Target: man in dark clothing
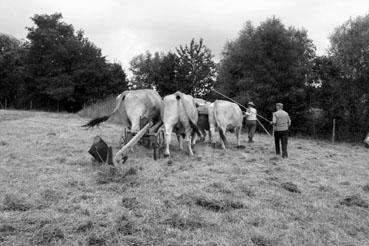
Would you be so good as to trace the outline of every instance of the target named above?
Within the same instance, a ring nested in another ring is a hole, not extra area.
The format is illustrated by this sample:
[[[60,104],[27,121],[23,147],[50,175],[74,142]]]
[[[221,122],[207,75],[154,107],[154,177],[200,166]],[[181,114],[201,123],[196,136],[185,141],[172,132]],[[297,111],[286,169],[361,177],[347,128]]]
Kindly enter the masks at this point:
[[[275,147],[277,156],[278,155],[280,155],[280,141],[282,144],[282,158],[287,158],[288,156],[287,148],[288,140],[288,131],[291,124],[291,120],[288,114],[288,113],[283,110],[283,104],[281,103],[277,103],[276,106],[277,111],[273,113],[273,120],[271,123],[274,127]]]

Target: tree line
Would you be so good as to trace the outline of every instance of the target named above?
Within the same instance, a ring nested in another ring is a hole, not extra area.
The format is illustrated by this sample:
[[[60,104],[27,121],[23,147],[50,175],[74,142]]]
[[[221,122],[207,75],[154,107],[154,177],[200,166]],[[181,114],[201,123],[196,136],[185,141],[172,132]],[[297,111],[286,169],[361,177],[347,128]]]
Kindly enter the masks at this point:
[[[84,36],[83,30],[75,31],[73,26],[62,21],[62,17],[60,13],[50,15],[36,15],[31,18],[34,23],[34,27],[27,27],[28,32],[26,41],[20,41],[7,34],[0,34],[0,103],[17,108],[29,108],[55,110],[77,111],[85,104],[118,92],[127,89],[126,75],[119,63],[109,63],[96,46]]]
[[[120,64],[108,62],[101,54],[101,50],[85,37],[83,31],[75,32],[73,26],[63,22],[61,13],[52,15],[36,15],[32,18],[34,26],[28,28],[27,41],[20,41],[8,35],[0,33],[0,103],[7,101],[8,105],[18,108],[24,108],[32,101],[35,108],[74,111],[78,111],[84,104],[93,102],[112,94],[117,94],[126,89],[154,88],[163,96],[179,90],[185,93],[211,100],[222,98],[212,91],[215,89],[244,105],[250,100],[256,104],[260,114],[269,118],[276,102],[283,102],[293,121],[292,132],[295,132],[323,137],[330,134],[333,118],[337,123],[337,137],[341,140],[360,141],[369,130],[369,15],[351,19],[336,28],[329,37],[330,46],[326,55],[318,56],[313,41],[309,38],[306,30],[284,25],[277,17],[268,18],[257,26],[248,20],[240,31],[237,38],[226,43],[219,62],[214,62],[214,56],[202,39],[192,39],[189,44],[180,45],[169,52],[146,52],[135,57],[131,60],[129,69],[133,76],[128,79]]]

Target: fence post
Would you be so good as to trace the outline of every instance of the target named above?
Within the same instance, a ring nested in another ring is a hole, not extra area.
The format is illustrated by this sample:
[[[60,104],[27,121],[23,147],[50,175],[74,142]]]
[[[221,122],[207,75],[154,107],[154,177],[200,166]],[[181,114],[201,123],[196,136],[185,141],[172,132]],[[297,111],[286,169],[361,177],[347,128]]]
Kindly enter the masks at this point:
[[[332,137],[332,144],[336,143],[335,142],[335,132],[336,124],[336,120],[334,117],[333,122]]]

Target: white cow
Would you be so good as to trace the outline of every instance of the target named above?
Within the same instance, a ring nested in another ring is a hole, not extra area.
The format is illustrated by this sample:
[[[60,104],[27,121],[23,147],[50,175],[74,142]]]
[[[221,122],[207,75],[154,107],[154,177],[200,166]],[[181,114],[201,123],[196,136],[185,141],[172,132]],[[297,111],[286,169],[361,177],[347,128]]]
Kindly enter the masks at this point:
[[[164,155],[166,157],[170,156],[169,145],[171,141],[171,135],[173,131],[176,132],[179,145],[180,149],[182,149],[181,135],[184,136],[188,147],[189,155],[193,156],[192,145],[191,140],[196,141],[196,133],[198,133],[197,124],[198,119],[198,115],[194,100],[192,96],[179,92],[173,94],[165,96],[163,100],[162,114],[162,119],[165,129],[166,143],[166,147]]]
[[[224,150],[227,144],[227,140],[225,134],[227,130],[232,131],[230,132],[235,132],[237,140],[237,146],[240,147],[240,135],[242,127],[243,116],[242,112],[240,108],[237,104],[227,101],[221,100],[216,100],[215,102],[209,105],[209,118],[210,132],[213,137],[211,141],[213,146],[216,143],[214,138],[215,130],[217,128],[219,132],[221,145]]]
[[[116,101],[116,106],[113,111],[109,114],[105,116],[94,119],[82,126],[89,128],[98,125],[103,122],[107,120],[112,116],[117,113],[118,113],[123,123],[123,127],[129,129],[133,132],[138,132],[140,129],[140,120],[146,118],[154,121],[154,123],[160,119],[160,112],[161,108],[162,100],[160,96],[156,91],[148,89],[143,89],[139,90],[129,90],[124,92],[117,96]]]

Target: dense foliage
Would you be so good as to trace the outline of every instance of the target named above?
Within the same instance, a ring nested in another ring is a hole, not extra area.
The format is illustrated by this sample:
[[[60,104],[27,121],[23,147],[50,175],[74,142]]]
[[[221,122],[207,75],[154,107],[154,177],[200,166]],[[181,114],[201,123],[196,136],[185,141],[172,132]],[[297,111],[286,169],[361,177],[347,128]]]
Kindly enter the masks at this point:
[[[131,70],[133,74],[132,84],[136,88],[156,88],[162,96],[173,93],[179,90],[185,93],[195,96],[203,96],[209,93],[214,84],[215,80],[216,66],[210,50],[203,44],[203,40],[201,38],[197,43],[193,38],[189,45],[182,46],[182,45],[177,48],[175,53],[170,52],[166,53],[157,53],[152,54],[149,52],[134,57],[131,62]]]
[[[62,14],[54,14],[50,15],[36,15],[31,18],[35,25],[28,28],[27,42],[22,47],[19,41],[8,42],[6,38],[2,38],[0,62],[6,64],[2,70],[5,75],[0,77],[0,86],[12,91],[0,95],[3,102],[6,97],[9,105],[20,106],[33,105],[34,108],[75,111],[81,108],[83,104],[117,93],[127,88],[126,76],[120,65],[108,63],[97,47],[85,37],[82,31],[75,32],[73,26],[62,22]]]
[[[364,135],[369,131],[369,31],[369,15],[355,19],[351,19],[335,29],[330,38],[331,45],[329,51],[329,56],[319,58],[315,64],[315,75],[321,84],[321,88],[314,92],[316,100],[319,106],[327,112],[332,118],[336,118],[338,123],[338,134],[341,139],[362,140]]]
[[[303,119],[302,114],[307,106],[305,92],[307,77],[310,73],[313,59],[315,55],[315,48],[311,40],[308,38],[305,30],[297,30],[292,27],[286,28],[279,19],[271,18],[262,23],[256,27],[251,24],[251,22],[247,22],[236,40],[227,43],[223,52],[223,57],[220,63],[220,67],[217,88],[221,91],[243,104],[247,104],[248,101],[252,101],[259,107],[259,112],[270,118],[276,102],[282,102],[290,113],[294,121],[294,126],[302,126],[302,122],[297,122]]]

